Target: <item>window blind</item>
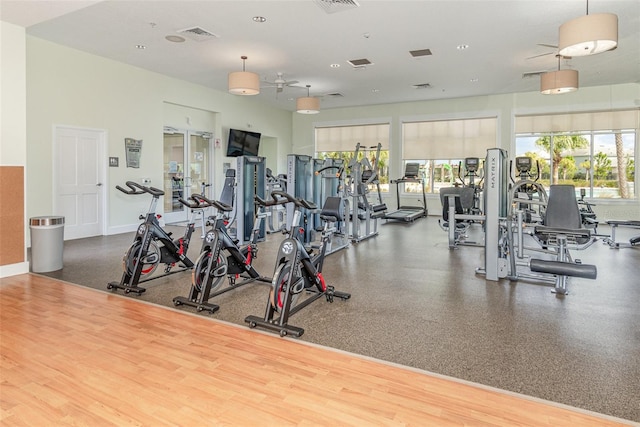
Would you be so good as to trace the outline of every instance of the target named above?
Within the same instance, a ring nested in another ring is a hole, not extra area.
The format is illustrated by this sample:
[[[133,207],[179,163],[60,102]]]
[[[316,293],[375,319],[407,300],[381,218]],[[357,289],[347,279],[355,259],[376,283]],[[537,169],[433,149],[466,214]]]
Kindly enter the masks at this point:
[[[403,156],[404,160],[423,159],[461,159],[467,157],[485,157],[487,149],[496,147],[497,123],[497,117],[484,118],[415,122],[403,122]]]
[[[316,141],[316,152],[354,151],[358,142],[362,147],[372,147],[381,142],[382,150],[389,150],[389,123],[385,124],[361,125],[332,127],[319,127],[315,129]]]

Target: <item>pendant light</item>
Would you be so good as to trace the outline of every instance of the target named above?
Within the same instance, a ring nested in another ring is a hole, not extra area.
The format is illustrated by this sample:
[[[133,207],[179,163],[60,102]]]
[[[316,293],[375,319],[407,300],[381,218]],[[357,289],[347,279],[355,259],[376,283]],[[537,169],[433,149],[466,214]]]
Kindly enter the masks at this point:
[[[248,56],[241,56],[243,63],[243,71],[229,73],[228,78],[228,87],[229,93],[236,95],[257,95],[260,91],[260,82],[259,75],[255,73],[245,71],[245,62]]]
[[[578,70],[560,70],[560,63],[561,55],[556,55],[558,58],[558,70],[556,71],[543,73],[541,76],[541,88],[540,90],[542,94],[562,94],[576,91],[578,88]]]
[[[609,13],[602,13],[589,15],[587,0],[587,6],[586,15],[566,22],[559,27],[559,54],[565,56],[585,56],[600,53],[613,49],[617,46],[618,38],[618,19],[617,15]]]
[[[315,114],[319,113],[320,107],[320,102],[319,98],[310,96],[310,85],[306,85],[307,91],[307,97],[297,98],[296,103],[296,112],[303,114]]]

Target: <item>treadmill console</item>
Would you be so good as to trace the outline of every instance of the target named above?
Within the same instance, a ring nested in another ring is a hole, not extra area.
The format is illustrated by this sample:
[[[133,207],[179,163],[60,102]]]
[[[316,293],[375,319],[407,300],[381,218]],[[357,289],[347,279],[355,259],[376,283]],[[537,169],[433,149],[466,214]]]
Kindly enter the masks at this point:
[[[417,178],[419,175],[419,167],[420,167],[419,163],[407,163],[405,167],[405,171],[404,178]]]

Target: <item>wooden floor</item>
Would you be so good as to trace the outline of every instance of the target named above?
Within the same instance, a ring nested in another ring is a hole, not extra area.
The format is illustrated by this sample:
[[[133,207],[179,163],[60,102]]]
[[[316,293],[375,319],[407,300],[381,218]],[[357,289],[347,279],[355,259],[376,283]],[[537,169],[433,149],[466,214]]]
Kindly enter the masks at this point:
[[[0,423],[4,426],[84,425],[92,426],[115,425],[187,426],[224,425],[254,426],[323,425],[508,426],[604,426],[627,425],[623,421],[499,391],[259,332],[127,298],[31,274],[0,279]]]

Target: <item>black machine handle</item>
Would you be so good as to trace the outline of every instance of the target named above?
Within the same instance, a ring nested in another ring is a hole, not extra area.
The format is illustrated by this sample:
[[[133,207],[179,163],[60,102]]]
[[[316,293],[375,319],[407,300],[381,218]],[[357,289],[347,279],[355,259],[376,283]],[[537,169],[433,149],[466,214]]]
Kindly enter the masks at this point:
[[[272,200],[265,200],[256,195],[255,200],[258,205],[265,206],[272,206],[282,204],[290,203],[294,203],[298,207],[314,210],[318,208],[314,203],[300,198],[296,198],[293,196],[283,191],[275,190],[270,193]]]
[[[209,204],[203,203],[196,199],[192,196],[187,200],[183,199],[182,197],[178,198],[178,201],[185,206],[191,209],[202,209],[206,208],[210,206]]]
[[[125,185],[129,188],[128,190],[116,184],[116,189],[126,194],[133,195],[137,195],[147,193],[157,197],[164,195],[164,191],[153,187],[144,186],[133,181],[126,181]]]
[[[336,173],[336,177],[340,177],[342,174],[344,170],[344,166],[336,166],[330,165],[332,166],[326,166],[319,169],[315,172],[315,175],[318,175],[326,170],[335,169],[339,171]]]

